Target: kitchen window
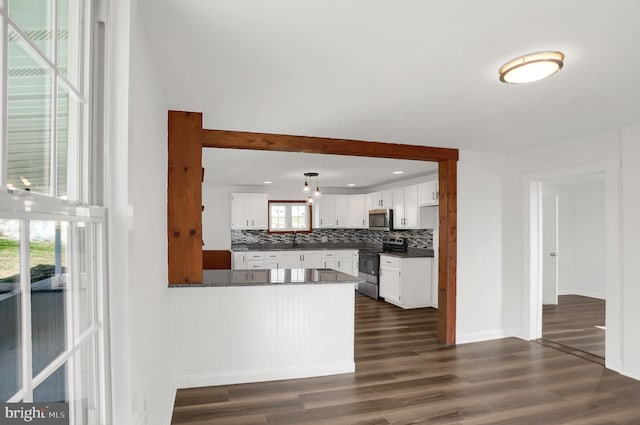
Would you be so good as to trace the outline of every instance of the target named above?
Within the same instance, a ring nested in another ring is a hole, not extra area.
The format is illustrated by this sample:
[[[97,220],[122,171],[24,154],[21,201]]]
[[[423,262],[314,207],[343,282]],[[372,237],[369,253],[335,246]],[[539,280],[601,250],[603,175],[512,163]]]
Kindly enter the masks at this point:
[[[72,424],[105,424],[110,422],[109,403],[107,342],[104,327],[107,308],[105,292],[106,248],[106,210],[100,203],[102,158],[99,153],[99,135],[91,135],[91,113],[102,97],[90,90],[94,82],[90,71],[95,42],[92,36],[94,0],[6,0],[0,2],[1,39],[0,46],[3,75],[0,85],[2,103],[0,121],[1,137],[0,150],[0,402],[67,402]]]
[[[311,206],[305,201],[269,201],[269,232],[311,232]]]

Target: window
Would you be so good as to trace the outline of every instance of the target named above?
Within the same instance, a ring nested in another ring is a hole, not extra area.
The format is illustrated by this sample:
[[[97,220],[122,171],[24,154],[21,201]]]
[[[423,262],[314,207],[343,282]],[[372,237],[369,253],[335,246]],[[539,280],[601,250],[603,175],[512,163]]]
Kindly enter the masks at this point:
[[[71,424],[106,424],[111,420],[106,400],[108,391],[104,378],[108,373],[103,313],[106,309],[105,284],[105,209],[101,206],[87,204],[101,190],[100,179],[90,175],[89,170],[101,171],[88,163],[95,155],[92,140],[89,136],[91,95],[90,60],[92,56],[92,0],[0,0],[2,78],[0,88],[4,106],[0,115],[0,128],[4,129],[0,151],[0,402],[69,402]]]
[[[269,232],[312,232],[311,221],[311,206],[305,201],[269,201]]]

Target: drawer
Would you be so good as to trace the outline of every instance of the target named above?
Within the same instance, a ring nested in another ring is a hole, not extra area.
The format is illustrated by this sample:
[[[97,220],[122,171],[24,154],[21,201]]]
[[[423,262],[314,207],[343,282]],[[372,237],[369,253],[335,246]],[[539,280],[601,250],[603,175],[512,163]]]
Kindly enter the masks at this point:
[[[396,268],[400,268],[401,260],[400,258],[391,256],[381,255],[380,258],[380,266]]]
[[[247,261],[260,260],[264,259],[264,253],[262,252],[252,252],[250,251],[246,253],[246,257]]]
[[[328,253],[323,253],[323,259],[331,258],[335,258],[336,257],[336,253],[334,252],[326,252]]]
[[[278,259],[280,255],[277,253],[268,252],[264,254],[264,259],[269,260],[276,260]]]
[[[250,262],[249,262],[246,268],[249,269],[267,269],[267,265],[265,261],[252,261]]]

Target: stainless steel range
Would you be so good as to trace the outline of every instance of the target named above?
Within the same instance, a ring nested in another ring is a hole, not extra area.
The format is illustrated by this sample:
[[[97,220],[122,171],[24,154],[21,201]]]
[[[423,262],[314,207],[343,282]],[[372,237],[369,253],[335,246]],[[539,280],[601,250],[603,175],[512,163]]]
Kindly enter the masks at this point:
[[[382,250],[378,249],[359,249],[359,275],[358,292],[375,299],[379,299],[379,264],[380,266],[379,254],[385,252],[407,252],[407,243],[406,239],[398,237],[388,237],[383,239]]]

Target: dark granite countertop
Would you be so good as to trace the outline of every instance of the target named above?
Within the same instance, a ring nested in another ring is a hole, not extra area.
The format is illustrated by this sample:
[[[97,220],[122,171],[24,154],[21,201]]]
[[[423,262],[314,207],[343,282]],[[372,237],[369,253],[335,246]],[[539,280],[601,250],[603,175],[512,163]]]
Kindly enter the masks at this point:
[[[254,270],[203,270],[203,284],[189,284],[169,285],[170,288],[193,287],[222,287],[245,286],[290,285],[342,284],[354,284],[358,282],[358,278],[354,276],[331,269],[258,269]]]
[[[421,257],[434,258],[434,249],[413,248],[409,248],[407,252],[381,252],[382,255],[386,255],[403,258],[423,258]]]
[[[280,244],[276,243],[268,244],[240,244],[232,245],[231,251],[287,251],[310,250],[366,250],[372,252],[378,252],[399,257],[406,258],[434,257],[434,250],[426,248],[408,248],[408,252],[382,252],[382,245],[359,243],[304,243],[293,246],[293,244]]]
[[[366,243],[300,243],[294,246],[292,243],[251,243],[249,244],[233,244],[231,248],[232,251],[262,251],[299,250],[355,250],[368,247]]]

